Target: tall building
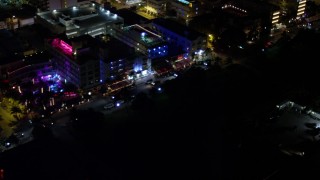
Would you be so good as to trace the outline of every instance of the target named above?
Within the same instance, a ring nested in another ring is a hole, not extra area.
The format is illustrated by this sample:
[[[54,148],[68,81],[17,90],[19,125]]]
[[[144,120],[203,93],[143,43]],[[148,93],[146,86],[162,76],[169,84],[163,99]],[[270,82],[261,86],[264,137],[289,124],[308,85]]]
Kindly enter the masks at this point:
[[[93,37],[87,35],[69,39],[65,39],[55,38],[48,40],[46,45],[48,50],[53,56],[52,60],[53,66],[58,74],[66,81],[71,83],[80,88],[85,89],[93,87],[100,84],[105,78],[101,72],[101,68],[103,63],[98,54],[97,48],[95,48],[95,42]]]

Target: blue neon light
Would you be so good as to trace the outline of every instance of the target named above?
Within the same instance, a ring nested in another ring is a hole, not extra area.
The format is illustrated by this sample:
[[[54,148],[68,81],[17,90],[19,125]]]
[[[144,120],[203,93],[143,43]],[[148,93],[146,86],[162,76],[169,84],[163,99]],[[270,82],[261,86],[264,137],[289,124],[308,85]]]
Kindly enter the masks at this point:
[[[178,0],[178,1],[183,3],[186,4],[190,4],[190,2],[185,0]]]

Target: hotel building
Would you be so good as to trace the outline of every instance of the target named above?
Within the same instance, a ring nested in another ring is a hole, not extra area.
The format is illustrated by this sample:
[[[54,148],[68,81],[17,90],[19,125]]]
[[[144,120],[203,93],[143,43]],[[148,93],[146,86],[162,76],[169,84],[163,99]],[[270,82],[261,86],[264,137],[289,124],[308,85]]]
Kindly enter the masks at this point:
[[[87,34],[94,37],[98,35],[104,34],[108,34],[112,35],[114,32],[114,28],[121,28],[123,25],[123,18],[122,18],[116,14],[111,13],[110,11],[105,9],[97,3],[86,3],[77,6],[67,7],[69,8],[60,9],[38,13],[36,17],[36,21],[49,29],[56,34],[65,34],[69,38],[75,37]]]
[[[116,30],[115,37],[125,43],[131,47],[135,48],[136,51],[141,53],[145,55],[149,59],[154,59],[154,58],[166,56],[168,53],[168,47],[166,41],[159,35],[155,33],[150,30],[139,25],[135,24],[136,25],[127,26],[121,29],[114,29]]]

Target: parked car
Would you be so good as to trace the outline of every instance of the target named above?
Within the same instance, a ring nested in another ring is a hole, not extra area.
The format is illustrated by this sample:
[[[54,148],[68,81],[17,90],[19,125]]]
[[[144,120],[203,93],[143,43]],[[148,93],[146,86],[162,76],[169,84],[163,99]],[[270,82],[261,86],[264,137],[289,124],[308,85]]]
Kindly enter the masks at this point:
[[[114,108],[115,104],[114,106],[114,103],[109,103],[105,105],[104,108],[104,109],[108,110]]]
[[[147,85],[150,84],[154,83],[153,80],[154,79],[151,79],[147,80],[145,84]]]
[[[117,107],[121,106],[124,102],[124,100],[117,100],[115,103],[116,108]]]

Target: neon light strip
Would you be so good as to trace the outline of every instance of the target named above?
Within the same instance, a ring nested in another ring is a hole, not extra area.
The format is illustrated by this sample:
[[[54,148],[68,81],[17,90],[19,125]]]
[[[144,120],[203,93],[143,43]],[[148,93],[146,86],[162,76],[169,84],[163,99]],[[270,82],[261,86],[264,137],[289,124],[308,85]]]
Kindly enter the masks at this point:
[[[60,47],[64,49],[63,50],[67,53],[71,54],[72,52],[72,47],[68,44],[62,40],[60,40]]]
[[[15,73],[15,72],[23,69],[31,66],[32,65],[29,65],[22,67],[11,72],[8,72],[8,74]]]
[[[147,32],[151,34],[160,38],[163,38],[161,36],[154,33],[148,30],[137,24],[132,25],[135,26],[137,26]]]
[[[190,5],[190,2],[185,0],[178,0],[178,1],[188,5],[189,3]]]
[[[55,38],[52,42],[52,46],[53,46],[59,49],[65,53],[65,54],[70,55],[72,54],[72,46],[70,46],[70,45],[66,43],[62,40],[58,38]]]

